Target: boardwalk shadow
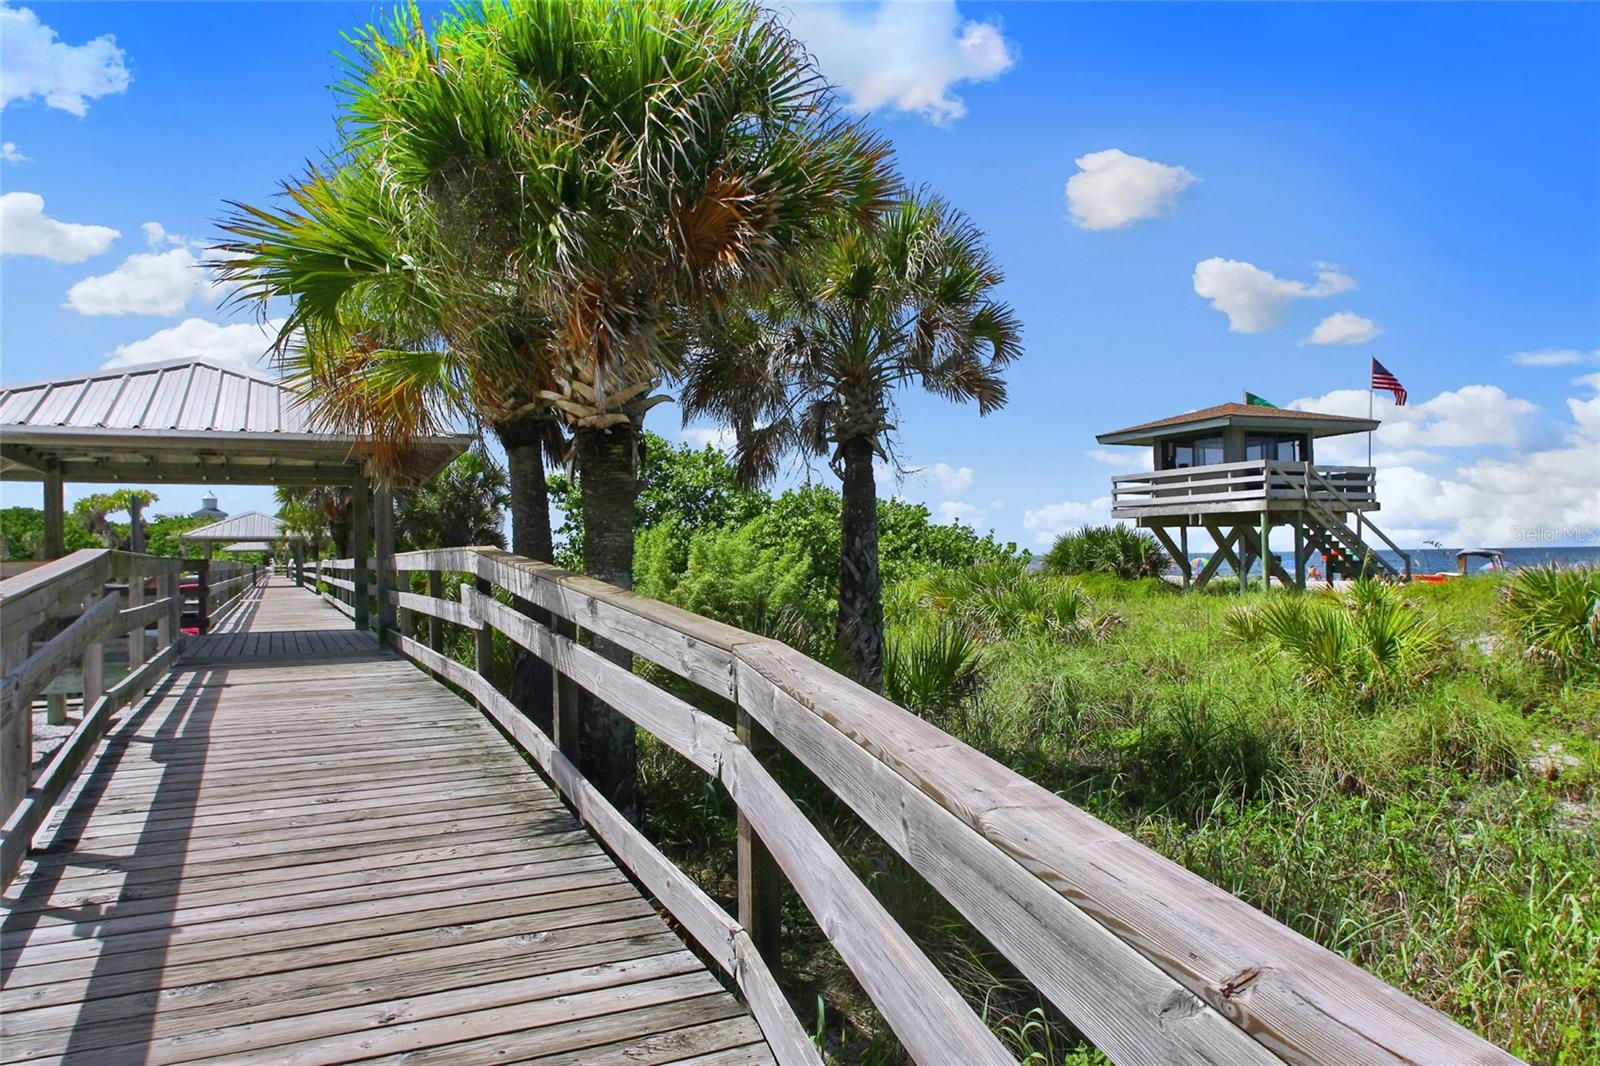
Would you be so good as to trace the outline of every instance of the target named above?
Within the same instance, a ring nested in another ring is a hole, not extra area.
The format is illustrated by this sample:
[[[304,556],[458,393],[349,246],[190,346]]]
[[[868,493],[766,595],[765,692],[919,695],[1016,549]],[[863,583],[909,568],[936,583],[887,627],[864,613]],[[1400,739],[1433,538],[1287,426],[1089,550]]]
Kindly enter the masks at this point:
[[[102,937],[61,1062],[101,1062],[106,1044],[142,1044],[149,1040],[173,923],[178,881],[185,864],[212,724],[225,683],[225,671],[203,667],[174,674],[148,696],[131,717],[111,734],[106,748],[88,772],[46,847],[35,850],[36,868],[15,896],[3,925],[7,940],[0,961],[0,979],[8,982],[21,954],[44,918],[71,920],[73,937],[81,941]],[[160,772],[131,852],[113,855],[75,849],[119,768],[139,764],[138,751],[146,746]],[[121,885],[90,893],[74,906],[43,906],[54,893],[70,886],[70,875],[87,872],[122,873]],[[141,930],[109,938],[119,919],[139,915]],[[159,721],[153,734],[144,732],[154,719]]]

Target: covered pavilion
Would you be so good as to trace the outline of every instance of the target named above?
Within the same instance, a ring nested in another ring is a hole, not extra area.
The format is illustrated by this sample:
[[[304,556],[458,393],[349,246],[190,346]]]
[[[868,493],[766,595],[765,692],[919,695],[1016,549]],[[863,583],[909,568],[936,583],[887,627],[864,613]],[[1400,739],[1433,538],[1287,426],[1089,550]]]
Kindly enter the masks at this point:
[[[178,534],[181,541],[197,543],[203,546],[206,558],[211,558],[218,544],[224,544],[224,551],[272,551],[272,542],[301,539],[298,534],[289,534],[279,518],[259,512],[247,512]],[[247,546],[239,547],[233,542],[245,542]]]
[[[36,481],[43,485],[44,556],[53,559],[64,554],[64,484],[150,484],[154,483],[343,486],[351,488],[357,627],[367,628],[368,540],[375,544],[380,629],[392,624],[394,608],[385,594],[393,584],[392,486],[373,478],[358,436],[317,429],[310,411],[281,379],[202,356],[186,359],[108,368],[88,373],[0,387],[0,481]],[[401,479],[409,483],[426,479],[468,448],[470,436],[453,434],[420,439],[410,452]],[[234,531],[228,541],[262,538]]]

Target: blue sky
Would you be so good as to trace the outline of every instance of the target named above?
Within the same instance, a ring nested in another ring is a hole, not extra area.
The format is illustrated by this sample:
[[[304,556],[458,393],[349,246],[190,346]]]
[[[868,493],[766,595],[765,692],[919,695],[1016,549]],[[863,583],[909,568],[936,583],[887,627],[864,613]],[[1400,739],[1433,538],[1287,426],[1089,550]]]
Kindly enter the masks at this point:
[[[988,419],[919,395],[901,397],[900,457],[912,473],[896,491],[1033,547],[1105,512],[1110,476],[1139,464],[1136,450],[1096,448],[1094,433],[1235,398],[1246,388],[1282,404],[1364,414],[1367,357],[1379,357],[1410,390],[1405,410],[1379,400],[1380,523],[1402,542],[1600,542],[1600,65],[1600,8],[1595,5],[1240,5],[935,4],[796,5],[788,16],[831,80],[894,141],[903,171],[967,211],[987,232],[1027,335],[1008,408]],[[0,375],[8,382],[200,350],[245,359],[260,346],[246,317],[220,311],[197,263],[227,199],[257,202],[331,143],[339,34],[377,12],[371,4],[75,4],[4,7],[4,254],[0,277]],[[225,509],[264,507],[268,492],[221,486]],[[168,485],[158,509],[191,510],[201,492]],[[678,437],[676,414],[658,408],[649,428]],[[1354,438],[1328,457],[1360,461],[1366,443]],[[36,490],[8,484],[5,503],[34,503]]]

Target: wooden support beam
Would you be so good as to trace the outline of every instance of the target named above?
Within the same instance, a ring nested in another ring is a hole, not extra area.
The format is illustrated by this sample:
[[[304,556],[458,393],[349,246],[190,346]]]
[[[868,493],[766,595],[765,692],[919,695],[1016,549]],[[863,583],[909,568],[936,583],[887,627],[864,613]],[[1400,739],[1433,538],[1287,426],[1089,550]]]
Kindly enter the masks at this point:
[[[1194,588],[1199,589],[1205,586],[1224,562],[1237,567],[1238,563],[1231,547],[1238,535],[1236,526],[1224,535],[1216,524],[1211,523],[1204,526],[1216,545],[1215,549],[1195,580]]]
[[[1158,526],[1152,526],[1148,529],[1164,547],[1177,564],[1183,576],[1183,584],[1185,588],[1189,587],[1192,568],[1184,550],[1175,544],[1166,530]]]

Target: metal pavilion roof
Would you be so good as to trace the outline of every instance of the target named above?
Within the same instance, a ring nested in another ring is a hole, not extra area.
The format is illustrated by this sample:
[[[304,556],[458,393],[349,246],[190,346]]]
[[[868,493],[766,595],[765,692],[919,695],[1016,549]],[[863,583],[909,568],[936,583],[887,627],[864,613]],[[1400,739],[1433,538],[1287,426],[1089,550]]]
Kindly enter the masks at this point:
[[[181,540],[200,541],[264,541],[284,539],[287,535],[279,518],[259,512],[247,512],[179,534]]]
[[[248,552],[267,552],[273,550],[273,546],[265,542],[257,541],[242,541],[226,545],[221,550],[227,552],[239,553]]]
[[[358,477],[363,465],[357,436],[318,430],[308,410],[285,383],[269,375],[204,357],[115,368],[0,388],[0,479],[41,480],[50,470],[59,470],[66,481],[285,484],[349,484]],[[425,478],[465,450],[471,438],[457,434],[418,441],[406,473],[412,478]]]

